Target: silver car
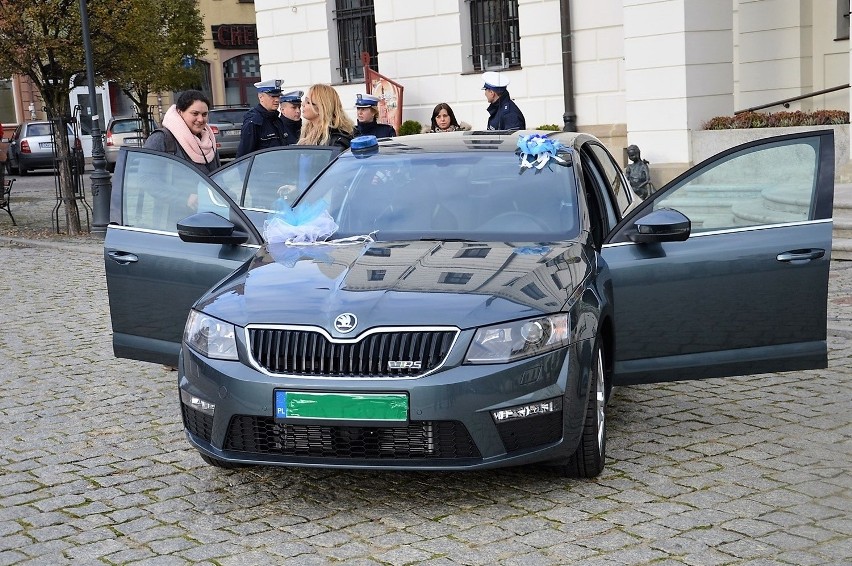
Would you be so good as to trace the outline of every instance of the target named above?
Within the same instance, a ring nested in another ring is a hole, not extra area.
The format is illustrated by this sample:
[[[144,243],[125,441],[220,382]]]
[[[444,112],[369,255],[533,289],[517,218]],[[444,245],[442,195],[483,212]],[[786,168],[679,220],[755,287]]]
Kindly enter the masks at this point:
[[[108,171],[113,172],[115,168],[117,157],[122,146],[135,147],[139,147],[144,145],[145,138],[142,130],[140,118],[136,117],[114,117],[108,125],[105,138],[106,138],[104,147],[105,153],[106,167]],[[149,124],[149,132],[153,131],[156,126],[152,119]]]
[[[26,175],[31,169],[49,169],[55,167],[56,157],[54,150],[53,125],[50,121],[34,121],[22,123],[17,127],[10,140],[6,165],[8,173]],[[72,166],[82,173],[85,168],[85,160],[80,139],[76,137],[70,125],[66,125],[69,143],[73,156]]]

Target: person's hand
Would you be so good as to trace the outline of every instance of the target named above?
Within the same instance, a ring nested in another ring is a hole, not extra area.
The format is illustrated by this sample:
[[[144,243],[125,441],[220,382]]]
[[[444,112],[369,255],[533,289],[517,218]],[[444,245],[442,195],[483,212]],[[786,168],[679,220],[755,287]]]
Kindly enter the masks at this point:
[[[194,193],[193,193],[189,195],[187,202],[187,206],[194,211],[197,211],[198,207],[198,195]]]

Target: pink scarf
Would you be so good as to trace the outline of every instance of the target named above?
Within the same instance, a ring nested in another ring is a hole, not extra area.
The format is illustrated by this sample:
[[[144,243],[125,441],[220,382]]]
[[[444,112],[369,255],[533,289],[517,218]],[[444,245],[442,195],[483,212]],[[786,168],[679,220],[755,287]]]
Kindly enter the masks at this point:
[[[194,163],[211,163],[215,158],[215,152],[216,144],[213,132],[207,126],[202,132],[200,138],[193,134],[177,110],[174,104],[167,111],[161,124],[172,133],[187,155]]]

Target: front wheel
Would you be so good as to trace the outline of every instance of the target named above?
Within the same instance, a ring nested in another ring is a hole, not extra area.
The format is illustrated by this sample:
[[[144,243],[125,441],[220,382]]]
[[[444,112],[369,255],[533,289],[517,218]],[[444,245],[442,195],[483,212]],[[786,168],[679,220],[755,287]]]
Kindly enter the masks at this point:
[[[580,441],[573,455],[569,457],[566,463],[561,470],[565,476],[575,478],[592,478],[598,476],[604,468],[606,443],[606,387],[604,353],[599,339],[593,354],[590,376],[589,393],[586,409],[584,427]]]

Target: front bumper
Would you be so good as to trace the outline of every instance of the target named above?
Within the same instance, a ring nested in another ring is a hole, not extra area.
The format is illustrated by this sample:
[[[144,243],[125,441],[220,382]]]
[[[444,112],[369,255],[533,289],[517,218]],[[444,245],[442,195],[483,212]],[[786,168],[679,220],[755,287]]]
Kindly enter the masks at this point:
[[[591,346],[587,341],[529,359],[508,364],[463,365],[451,356],[439,371],[416,379],[314,378],[265,375],[242,363],[206,359],[185,345],[182,349],[179,386],[184,424],[188,439],[200,452],[227,462],[318,467],[453,470],[499,467],[566,458],[574,452],[582,429],[588,384]],[[273,399],[275,390],[314,392],[405,393],[409,403],[408,422],[391,425],[362,426],[344,422],[290,423],[273,419]],[[496,423],[491,412],[553,399],[559,400],[562,410]]]

